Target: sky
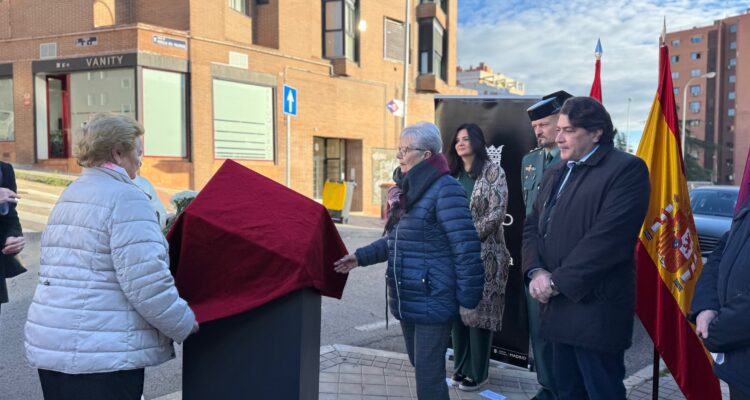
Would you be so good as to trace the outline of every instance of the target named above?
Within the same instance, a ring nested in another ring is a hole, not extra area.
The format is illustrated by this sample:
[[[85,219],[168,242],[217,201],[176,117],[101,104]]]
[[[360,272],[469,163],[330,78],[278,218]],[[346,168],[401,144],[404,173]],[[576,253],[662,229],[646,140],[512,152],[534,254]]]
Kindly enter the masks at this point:
[[[744,13],[750,6],[750,1],[724,0],[720,1],[706,0],[567,0],[559,1],[527,0],[459,0],[458,53],[458,65],[466,67],[484,62],[497,72],[526,83],[526,95],[543,95],[562,89],[576,95],[588,95],[594,75],[595,49],[597,38],[601,39],[603,49],[601,78],[603,103],[612,116],[614,125],[622,132],[626,131],[629,122],[629,140],[634,148],[641,135],[657,89],[659,37],[666,17],[667,32],[677,31],[699,26],[711,25],[715,20]],[[628,98],[632,99],[628,118]]]

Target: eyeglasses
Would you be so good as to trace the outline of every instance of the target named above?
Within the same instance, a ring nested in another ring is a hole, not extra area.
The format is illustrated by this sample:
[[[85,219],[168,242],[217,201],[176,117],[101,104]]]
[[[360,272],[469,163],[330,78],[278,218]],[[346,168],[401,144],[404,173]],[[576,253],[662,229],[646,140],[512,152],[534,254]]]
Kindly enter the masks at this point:
[[[397,150],[397,156],[404,156],[410,151],[416,150],[421,151],[428,151],[425,149],[420,148],[405,146],[407,147],[399,147]]]

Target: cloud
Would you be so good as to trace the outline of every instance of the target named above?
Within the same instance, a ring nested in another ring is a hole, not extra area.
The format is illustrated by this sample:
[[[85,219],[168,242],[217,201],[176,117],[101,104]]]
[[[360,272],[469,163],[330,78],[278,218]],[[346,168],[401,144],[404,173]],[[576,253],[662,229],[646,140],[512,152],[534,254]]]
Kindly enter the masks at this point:
[[[526,94],[541,95],[562,89],[577,95],[588,95],[594,75],[594,50],[597,38],[601,38],[604,51],[602,62],[602,91],[604,104],[612,115],[615,126],[624,131],[628,122],[628,98],[632,99],[630,111],[630,132],[642,131],[656,92],[658,68],[658,41],[665,16],[668,32],[713,24],[715,20],[742,13],[750,5],[738,6],[736,2],[709,0],[616,0],[604,2],[595,0],[568,0],[559,2],[538,0],[459,0],[458,64],[465,67],[483,61],[494,70],[526,83]]]

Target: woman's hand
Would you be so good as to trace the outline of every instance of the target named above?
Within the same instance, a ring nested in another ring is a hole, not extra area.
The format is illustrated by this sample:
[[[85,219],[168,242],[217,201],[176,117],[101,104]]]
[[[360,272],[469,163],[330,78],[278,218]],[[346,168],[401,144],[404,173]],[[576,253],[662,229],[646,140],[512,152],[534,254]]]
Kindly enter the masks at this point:
[[[11,255],[19,253],[24,249],[25,244],[25,240],[23,236],[17,237],[8,237],[1,252],[5,255]]]
[[[339,273],[347,273],[354,269],[354,268],[358,267],[358,260],[354,254],[349,254],[334,263],[334,270]]]
[[[464,325],[471,327],[477,325],[479,321],[478,313],[476,309],[467,309],[463,307],[459,307],[459,311],[461,319]]]
[[[0,203],[17,203],[19,198],[20,198],[16,193],[9,189],[5,188],[0,188]]]

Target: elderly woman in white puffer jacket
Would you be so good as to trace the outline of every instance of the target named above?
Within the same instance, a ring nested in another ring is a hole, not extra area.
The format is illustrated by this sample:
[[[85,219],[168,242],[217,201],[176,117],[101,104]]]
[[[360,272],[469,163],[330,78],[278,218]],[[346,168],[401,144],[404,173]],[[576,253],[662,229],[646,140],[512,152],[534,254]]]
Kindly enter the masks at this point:
[[[42,236],[39,280],[28,315],[25,331],[26,357],[32,366],[38,368],[44,399],[140,399],[143,391],[144,367],[160,364],[175,357],[171,341],[181,342],[198,329],[194,313],[179,295],[168,267],[168,248],[147,195],[132,182],[140,163],[143,146],[143,127],[131,117],[103,113],[94,117],[88,124],[78,145],[77,160],[84,168],[81,176],[62,193],[50,216]]]

